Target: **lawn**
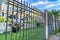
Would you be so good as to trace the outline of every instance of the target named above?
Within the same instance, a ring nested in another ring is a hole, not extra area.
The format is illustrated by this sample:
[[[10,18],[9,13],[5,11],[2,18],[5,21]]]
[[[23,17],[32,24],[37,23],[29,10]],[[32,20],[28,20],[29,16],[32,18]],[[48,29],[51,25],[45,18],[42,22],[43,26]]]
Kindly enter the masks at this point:
[[[15,39],[20,40],[45,40],[45,27],[43,25],[35,28],[29,29],[28,28],[26,32],[26,29],[23,29],[25,30],[20,32],[20,30],[17,34],[17,39],[16,37],[16,33],[12,33],[12,37],[11,36],[11,32],[7,33],[7,39],[6,40],[10,40],[12,38],[12,40],[17,40]],[[1,34],[0,35],[0,40],[5,40],[5,38],[5,36],[6,38],[5,33]]]

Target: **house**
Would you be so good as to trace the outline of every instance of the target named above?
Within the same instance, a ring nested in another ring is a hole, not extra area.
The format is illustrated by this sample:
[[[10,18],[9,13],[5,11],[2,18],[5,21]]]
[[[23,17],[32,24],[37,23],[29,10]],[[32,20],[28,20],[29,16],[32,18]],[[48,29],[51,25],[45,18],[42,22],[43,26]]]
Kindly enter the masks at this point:
[[[1,14],[1,16],[4,16],[6,21],[7,16],[7,13],[8,13],[8,18],[10,18],[12,20],[13,17],[13,20],[16,20],[18,17],[21,21],[26,20],[26,16],[29,22],[29,19],[35,19],[34,24],[33,25],[36,25],[36,21],[40,21],[43,22],[44,21],[44,17],[43,16],[40,16],[41,13],[40,12],[39,10],[33,7],[33,8],[29,7],[28,5],[24,5],[24,4],[21,5],[20,1],[18,0],[19,1],[17,6],[17,1],[16,0],[14,0],[14,4],[12,0],[9,0],[9,3],[8,3],[8,0],[3,0],[3,2],[1,2],[1,0],[0,0],[0,3],[2,4],[0,5],[0,14]],[[28,26],[32,24],[28,24]],[[14,8],[13,8],[13,5],[14,5]],[[9,5],[9,7],[7,7]],[[3,5],[1,6],[1,5]],[[17,7],[19,7],[17,8]],[[24,19],[22,20],[22,19]],[[25,27],[25,28],[27,28]],[[18,10],[17,10],[18,9]],[[42,21],[43,20],[43,21]],[[19,21],[20,22],[20,21]],[[5,23],[5,22],[4,23]],[[10,23],[10,22],[9,22]],[[25,23],[26,24],[26,23]],[[36,27],[36,26],[35,26]],[[28,28],[29,28],[29,27]]]

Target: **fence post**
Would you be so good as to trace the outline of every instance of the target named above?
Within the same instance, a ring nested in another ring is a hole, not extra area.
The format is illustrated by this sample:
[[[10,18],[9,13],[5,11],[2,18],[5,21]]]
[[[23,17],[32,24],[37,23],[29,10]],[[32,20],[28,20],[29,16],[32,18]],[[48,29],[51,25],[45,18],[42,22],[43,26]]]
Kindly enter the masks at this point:
[[[47,12],[49,11],[45,10],[45,18],[46,16],[45,21],[46,25],[45,23],[46,27],[46,40],[48,40],[48,13]]]

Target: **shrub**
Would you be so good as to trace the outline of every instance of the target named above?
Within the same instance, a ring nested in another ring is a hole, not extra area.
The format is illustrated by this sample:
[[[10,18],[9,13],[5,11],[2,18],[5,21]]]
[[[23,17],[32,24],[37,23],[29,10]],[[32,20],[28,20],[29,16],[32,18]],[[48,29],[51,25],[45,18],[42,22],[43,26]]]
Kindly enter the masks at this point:
[[[0,16],[0,22],[5,22],[5,21],[4,18],[5,20],[4,16]]]
[[[60,33],[60,27],[54,31],[53,30],[53,34]]]
[[[4,16],[0,16],[0,22],[5,22],[5,17]],[[11,22],[10,18],[8,18],[8,22]]]

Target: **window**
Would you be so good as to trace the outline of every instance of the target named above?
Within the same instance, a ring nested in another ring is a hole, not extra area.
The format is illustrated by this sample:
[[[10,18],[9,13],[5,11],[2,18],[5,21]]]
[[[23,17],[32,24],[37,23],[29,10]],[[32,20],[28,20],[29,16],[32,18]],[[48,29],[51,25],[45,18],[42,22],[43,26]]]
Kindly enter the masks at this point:
[[[4,12],[2,12],[2,16],[4,16]]]

